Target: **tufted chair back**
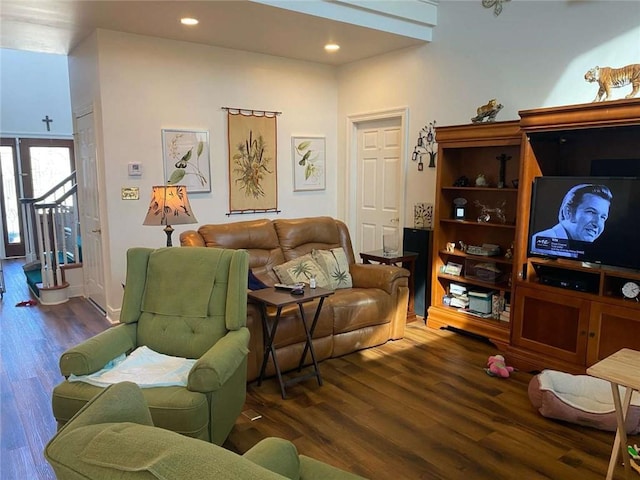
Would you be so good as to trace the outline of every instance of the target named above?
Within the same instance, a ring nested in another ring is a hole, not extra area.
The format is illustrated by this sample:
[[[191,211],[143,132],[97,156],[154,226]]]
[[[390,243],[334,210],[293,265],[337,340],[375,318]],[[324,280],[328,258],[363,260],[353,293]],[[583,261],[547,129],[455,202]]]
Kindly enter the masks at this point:
[[[193,250],[172,248],[153,249],[145,248],[131,248],[127,254],[127,282],[121,315],[121,323],[137,323],[137,346],[145,345],[155,351],[178,357],[199,358],[231,330],[237,330],[246,325],[246,302],[238,302],[238,288],[229,289],[228,284],[241,284],[235,276],[245,274],[239,267],[235,250],[199,248]]]

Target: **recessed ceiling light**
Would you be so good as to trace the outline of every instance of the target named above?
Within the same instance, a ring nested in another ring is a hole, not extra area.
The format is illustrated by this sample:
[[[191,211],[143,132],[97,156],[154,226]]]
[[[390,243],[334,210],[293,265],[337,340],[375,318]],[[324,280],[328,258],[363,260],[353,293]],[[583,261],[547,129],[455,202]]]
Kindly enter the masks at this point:
[[[339,50],[340,48],[341,47],[337,44],[331,43],[327,44],[326,44],[324,48],[327,52],[334,52]]]
[[[197,19],[193,18],[185,17],[180,20],[183,25],[194,26],[192,25],[196,25],[200,22]]]

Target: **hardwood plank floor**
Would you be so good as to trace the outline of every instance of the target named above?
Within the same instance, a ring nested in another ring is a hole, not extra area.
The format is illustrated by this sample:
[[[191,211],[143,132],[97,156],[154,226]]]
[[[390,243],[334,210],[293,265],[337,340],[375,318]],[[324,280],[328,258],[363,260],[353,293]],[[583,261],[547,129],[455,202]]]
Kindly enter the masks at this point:
[[[428,330],[420,320],[408,325],[405,339],[320,363],[324,384],[321,388],[314,379],[287,388],[288,399],[282,400],[275,379],[266,380],[261,387],[249,383],[246,408],[263,415],[257,421],[241,415],[225,446],[241,454],[265,436],[280,436],[295,443],[300,452],[372,479],[445,479],[592,480],[604,478],[614,434],[545,419],[534,410],[526,396],[530,373],[516,371],[510,379],[491,378],[482,370],[488,356],[497,352],[492,345],[447,331]],[[78,298],[59,306],[15,307],[16,303],[30,298],[19,260],[5,260],[6,293],[0,306],[1,384],[1,444],[0,473],[2,479],[46,479],[55,478],[41,451],[56,429],[50,406],[51,389],[62,379],[57,366],[60,354],[68,347],[107,328],[109,324],[90,303]],[[623,468],[618,466],[616,478],[623,479]],[[629,439],[639,444],[639,435]]]

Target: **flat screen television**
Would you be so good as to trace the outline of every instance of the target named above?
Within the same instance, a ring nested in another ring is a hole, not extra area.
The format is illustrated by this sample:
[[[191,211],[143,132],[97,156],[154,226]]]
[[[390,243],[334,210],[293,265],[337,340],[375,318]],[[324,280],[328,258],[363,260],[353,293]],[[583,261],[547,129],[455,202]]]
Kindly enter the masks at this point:
[[[534,178],[531,203],[528,243],[529,256],[572,259],[578,261],[640,270],[640,177],[612,177],[590,176],[586,177],[552,176]]]

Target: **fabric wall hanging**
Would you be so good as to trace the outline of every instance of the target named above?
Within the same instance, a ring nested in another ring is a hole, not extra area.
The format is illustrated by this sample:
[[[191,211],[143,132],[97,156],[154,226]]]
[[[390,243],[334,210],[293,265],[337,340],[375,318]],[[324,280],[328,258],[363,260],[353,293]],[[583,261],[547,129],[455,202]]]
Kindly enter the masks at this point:
[[[280,112],[271,112],[226,108],[228,115],[229,178],[229,215],[243,213],[278,211],[277,194],[277,116]]]

